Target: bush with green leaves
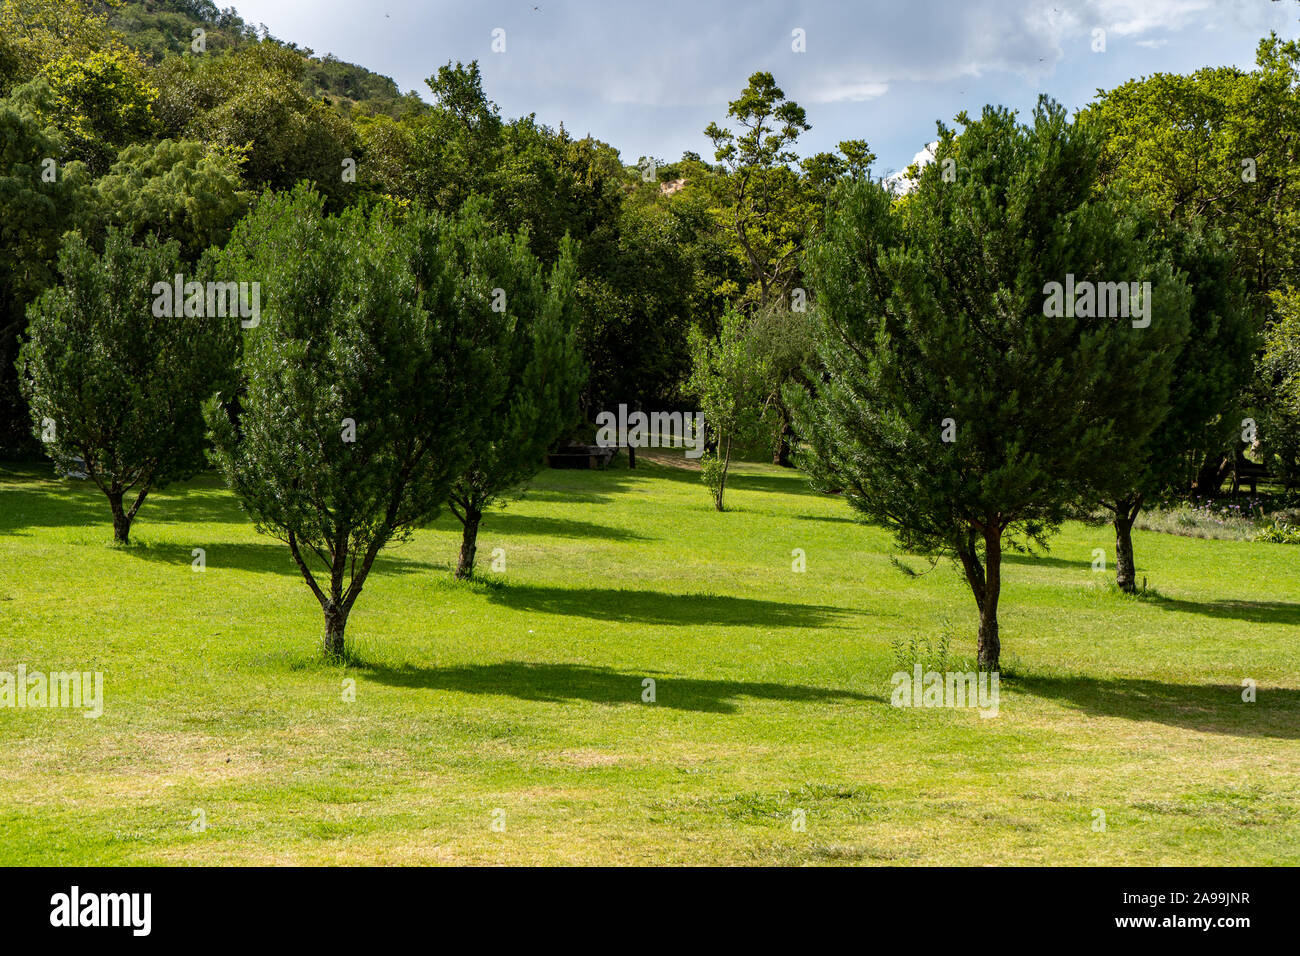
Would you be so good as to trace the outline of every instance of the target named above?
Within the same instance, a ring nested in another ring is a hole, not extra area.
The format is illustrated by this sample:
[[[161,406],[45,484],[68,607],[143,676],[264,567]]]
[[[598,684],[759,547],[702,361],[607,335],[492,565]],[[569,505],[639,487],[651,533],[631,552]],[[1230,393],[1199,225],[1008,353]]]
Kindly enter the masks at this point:
[[[1300,544],[1300,526],[1275,521],[1272,525],[1262,530],[1255,536],[1254,540],[1262,542],[1290,544]]]

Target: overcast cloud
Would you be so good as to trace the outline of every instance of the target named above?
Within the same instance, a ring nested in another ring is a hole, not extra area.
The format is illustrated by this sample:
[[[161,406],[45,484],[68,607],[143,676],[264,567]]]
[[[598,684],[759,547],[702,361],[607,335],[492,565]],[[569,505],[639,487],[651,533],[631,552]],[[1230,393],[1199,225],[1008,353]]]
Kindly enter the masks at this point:
[[[528,113],[579,136],[589,133],[616,146],[629,164],[645,154],[672,161],[687,149],[713,159],[703,128],[712,120],[724,121],[726,108],[755,70],[770,70],[787,95],[804,105],[814,129],[799,142],[802,154],[830,148],[845,138],[866,138],[879,157],[877,174],[903,168],[934,134],[934,121],[993,102],[1026,111],[1044,91],[1073,109],[1130,77],[1216,65],[1252,66],[1257,41],[1271,30],[1289,38],[1300,35],[1300,3],[1241,0],[851,0],[817,2],[705,0],[623,3],[586,0],[484,0],[472,3],[420,2],[413,0],[219,0],[234,3],[246,22],[265,24],[275,36],[392,76],[402,89],[428,93],[423,81],[449,60],[480,60],[487,92],[508,117]],[[506,52],[492,53],[492,30],[505,29]],[[806,53],[792,51],[792,30],[806,35]],[[1093,52],[1094,30],[1105,30],[1105,52]]]

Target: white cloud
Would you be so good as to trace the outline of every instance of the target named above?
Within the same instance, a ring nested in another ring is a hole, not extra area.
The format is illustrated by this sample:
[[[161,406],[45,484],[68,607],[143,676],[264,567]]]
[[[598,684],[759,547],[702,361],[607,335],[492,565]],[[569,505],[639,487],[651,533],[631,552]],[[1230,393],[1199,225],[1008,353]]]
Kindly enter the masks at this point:
[[[814,103],[859,102],[878,98],[888,92],[890,84],[882,82],[850,82],[832,82],[813,87],[803,98]]]
[[[1188,24],[1195,15],[1212,8],[1211,0],[1093,0],[1098,20],[1093,25],[1104,27],[1109,32],[1119,36],[1129,36],[1138,35],[1158,29],[1180,29]]]
[[[907,176],[907,170],[905,169],[886,177],[884,183],[886,187],[899,195],[905,195],[915,188],[916,184],[915,180]],[[915,154],[909,166],[914,165],[921,169],[935,160],[938,142],[937,140],[927,144],[924,148]]]

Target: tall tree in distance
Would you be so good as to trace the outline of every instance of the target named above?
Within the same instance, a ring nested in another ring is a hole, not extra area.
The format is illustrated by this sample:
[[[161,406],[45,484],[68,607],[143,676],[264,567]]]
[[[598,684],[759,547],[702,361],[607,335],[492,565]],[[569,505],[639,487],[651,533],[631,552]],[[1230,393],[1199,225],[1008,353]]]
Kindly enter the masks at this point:
[[[800,162],[794,147],[800,135],[810,129],[804,109],[786,97],[769,72],[755,72],[737,100],[730,102],[728,113],[741,129],[737,134],[712,122],[705,131],[715,145],[715,156],[727,169],[722,215],[748,269],[748,286],[740,290],[740,301],[747,312],[768,316],[803,312],[807,306],[807,291],[799,286],[804,246],[815,230],[830,189],[840,180],[864,181],[875,158],[864,139],[840,142],[840,154],[822,152]],[[781,382],[767,411],[776,417],[778,433],[773,449],[773,463],[790,464],[790,414],[781,395],[785,382]],[[783,368],[781,357],[773,354],[770,368]],[[780,335],[766,338],[775,343],[786,336]]]
[[[704,133],[714,142],[716,159],[729,169],[728,207],[722,212],[749,268],[750,288],[743,290],[745,298],[764,306],[785,297],[797,276],[802,235],[814,212],[797,172],[791,167],[799,159],[793,147],[800,135],[810,129],[804,109],[786,97],[769,72],[754,72],[739,98],[729,103],[728,114],[740,127],[739,133],[710,122]]]
[[[1229,67],[1204,68],[1187,75],[1160,73],[1127,82],[1105,92],[1083,113],[1084,122],[1097,126],[1103,145],[1102,178],[1124,201],[1150,203],[1170,220],[1172,229],[1204,229],[1220,233],[1233,276],[1243,282],[1258,333],[1274,321],[1274,293],[1300,281],[1300,43],[1271,35],[1260,41],[1253,72]],[[1193,482],[1201,495],[1215,495],[1246,443],[1230,439],[1224,447],[1208,449]],[[1267,420],[1273,398],[1268,382],[1243,375],[1239,386],[1253,415]],[[1266,448],[1275,436],[1271,430],[1260,432]],[[1202,387],[1192,380],[1186,387]]]

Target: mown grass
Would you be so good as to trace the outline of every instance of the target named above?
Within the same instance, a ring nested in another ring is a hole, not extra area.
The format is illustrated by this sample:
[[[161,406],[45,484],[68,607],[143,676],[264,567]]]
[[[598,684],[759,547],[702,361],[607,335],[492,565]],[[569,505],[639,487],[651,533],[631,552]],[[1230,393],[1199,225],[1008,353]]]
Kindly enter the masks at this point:
[[[957,625],[954,657],[973,651],[974,603],[947,564],[913,580],[892,567],[889,535],[855,522],[840,499],[812,493],[797,474],[765,465],[740,465],[728,491],[729,512],[716,513],[696,474],[643,461],[635,471],[544,472],[526,498],[490,515],[480,540],[481,581],[459,585],[449,576],[459,537],[450,517],[382,555],[348,625],[355,660],[345,667],[316,661],[321,614],[282,544],[256,535],[231,496],[210,476],[150,497],[125,549],[112,546],[106,504],[93,488],[30,468],[0,470],[0,668],[103,670],[107,706],[97,721],[70,710],[0,710],[0,862],[12,864],[323,863],[1295,864],[1300,861],[1300,552],[1293,546],[1135,533],[1139,574],[1150,582],[1146,597],[1124,597],[1091,569],[1093,548],[1114,549],[1106,528],[1069,525],[1046,557],[1012,556],[1004,572],[1001,713],[890,707],[895,647]],[[207,571],[191,570],[191,548],[206,549]],[[505,548],[505,573],[487,570],[496,547]],[[1241,682],[1257,681],[1258,701],[1243,703]],[[792,549],[806,551],[807,572],[792,572]],[[644,679],[655,680],[656,702],[642,702]],[[190,829],[199,809],[208,828]]]

